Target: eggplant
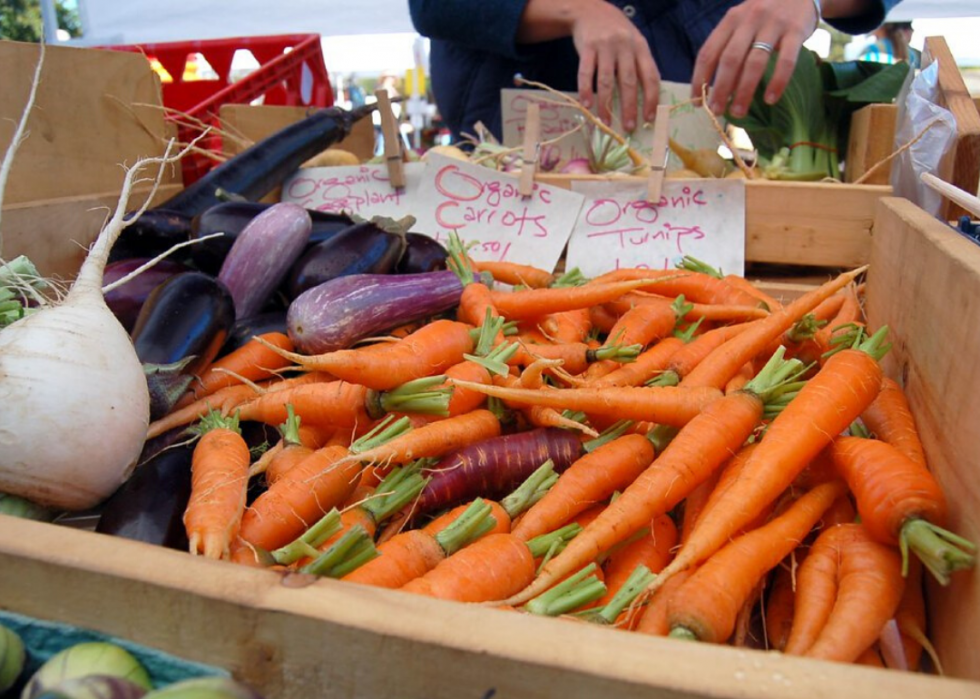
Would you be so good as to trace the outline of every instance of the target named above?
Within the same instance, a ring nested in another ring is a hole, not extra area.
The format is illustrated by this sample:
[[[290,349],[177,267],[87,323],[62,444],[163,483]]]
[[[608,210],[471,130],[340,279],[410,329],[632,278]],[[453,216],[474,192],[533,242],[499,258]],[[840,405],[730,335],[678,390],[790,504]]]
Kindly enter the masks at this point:
[[[221,232],[222,237],[215,237],[195,243],[191,248],[191,257],[197,269],[217,275],[234,241],[249,222],[274,204],[259,202],[224,202],[211,207],[193,219],[191,238],[198,240]],[[308,247],[328,239],[354,224],[353,219],[345,214],[307,209],[312,225]]]
[[[193,217],[221,202],[219,190],[239,195],[251,201],[259,200],[280,184],[305,161],[346,137],[355,123],[376,109],[372,103],[349,111],[336,106],[316,111],[304,119],[282,129],[222,163],[157,207]]]
[[[416,220],[410,216],[399,221],[378,217],[356,223],[329,239],[307,249],[290,270],[286,288],[287,295],[294,299],[308,289],[335,278],[355,274],[389,274],[402,257],[406,248],[406,232]]]
[[[182,518],[190,496],[191,486],[191,464],[194,446],[185,442],[157,454],[148,461],[139,465],[128,480],[105,502],[96,528],[97,532],[140,541],[160,546],[187,551],[188,541]]]
[[[254,336],[271,332],[287,333],[286,308],[268,311],[237,320],[232,329],[222,349],[220,354],[227,354],[242,346]]]
[[[387,329],[446,311],[458,305],[463,287],[457,275],[450,270],[410,275],[390,275],[362,274],[339,277],[307,290],[292,301],[287,312],[287,332],[297,352],[315,354],[347,348],[357,341]]]
[[[185,264],[165,258],[124,284],[104,294],[106,303],[119,321],[128,332],[132,331],[141,308],[152,291],[164,281],[180,273],[193,271]],[[147,257],[125,258],[106,265],[102,284],[109,285],[137,269],[152,259]]]
[[[238,236],[224,261],[217,278],[226,285],[233,298],[237,317],[248,317],[261,311],[272,294],[305,248],[311,231],[311,219],[306,209],[296,204],[285,202],[274,205],[254,218]]]
[[[109,258],[110,262],[136,257],[154,257],[169,250],[175,245],[190,240],[192,232],[192,217],[184,213],[163,208],[157,208],[144,212],[125,228],[111,248]],[[184,262],[190,261],[190,254],[185,247],[175,253],[174,259]]]
[[[445,270],[447,266],[448,253],[445,247],[434,238],[421,233],[409,232],[406,236],[406,250],[393,271],[397,274],[412,274]]]
[[[151,419],[157,419],[168,412],[193,380],[193,376],[213,361],[222,347],[236,320],[234,302],[230,292],[221,281],[201,272],[192,271],[173,276],[155,288],[142,307],[131,335],[138,356],[146,370],[151,399]]]

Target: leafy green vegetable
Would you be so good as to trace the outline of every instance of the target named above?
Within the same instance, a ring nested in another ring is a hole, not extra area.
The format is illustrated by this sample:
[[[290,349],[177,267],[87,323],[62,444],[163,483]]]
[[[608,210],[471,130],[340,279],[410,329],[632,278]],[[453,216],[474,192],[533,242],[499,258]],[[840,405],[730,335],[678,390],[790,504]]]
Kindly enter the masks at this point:
[[[856,110],[873,103],[891,103],[898,94],[909,70],[905,62],[888,65],[868,61],[826,62],[804,47],[800,52],[796,68],[781,99],[774,105],[765,104],[764,95],[775,66],[776,56],[772,56],[754,96],[747,115],[742,118],[728,117],[730,122],[746,130],[758,152],[765,176],[775,179],[808,180],[840,177],[840,153],[846,151],[851,116]]]

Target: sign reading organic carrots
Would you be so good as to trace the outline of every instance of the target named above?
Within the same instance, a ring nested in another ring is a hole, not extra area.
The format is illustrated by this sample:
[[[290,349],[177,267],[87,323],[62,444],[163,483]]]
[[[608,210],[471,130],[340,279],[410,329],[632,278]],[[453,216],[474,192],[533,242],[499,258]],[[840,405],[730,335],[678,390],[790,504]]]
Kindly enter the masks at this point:
[[[646,184],[626,185],[614,182],[573,182],[573,190],[584,195],[585,200],[568,245],[566,268],[579,267],[586,276],[594,276],[617,268],[634,267],[658,269],[671,269],[685,256],[692,256],[726,273],[743,274],[745,257],[745,197],[744,182],[740,180],[665,180],[660,200],[654,203],[646,200]]]
[[[418,220],[413,230],[428,234],[445,244],[451,231],[455,231],[464,243],[476,243],[469,251],[475,260],[503,260],[533,265],[550,271],[554,269],[570,236],[583,201],[582,195],[557,187],[535,183],[532,194],[525,199],[518,190],[518,179],[511,175],[443,156],[431,155],[419,186],[415,214]]]
[[[384,216],[396,219],[413,213],[417,208],[416,194],[425,166],[421,163],[404,163],[406,186],[397,190],[391,186],[386,165],[365,164],[350,166],[300,169],[285,181],[282,188],[281,200],[298,204],[308,209],[334,213],[347,212],[366,218]]]

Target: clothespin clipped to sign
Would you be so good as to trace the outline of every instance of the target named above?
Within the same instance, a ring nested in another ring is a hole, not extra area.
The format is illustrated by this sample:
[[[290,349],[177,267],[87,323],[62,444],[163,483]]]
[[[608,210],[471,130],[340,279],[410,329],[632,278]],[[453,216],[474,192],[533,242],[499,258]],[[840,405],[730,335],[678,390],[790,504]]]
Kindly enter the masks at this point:
[[[379,88],[375,93],[381,121],[381,128],[384,141],[384,157],[389,176],[389,180],[393,188],[398,189],[404,188],[406,184],[403,163],[400,135],[396,118],[392,109],[390,97],[387,91]]]
[[[648,180],[647,195],[647,201],[656,204],[660,200],[669,154],[668,149],[670,106],[661,104],[657,109],[655,120],[651,156],[651,172]]]
[[[536,171],[540,150],[540,105],[536,102],[530,102],[528,105],[525,126],[521,170],[518,188],[519,193],[525,198],[532,196]]]

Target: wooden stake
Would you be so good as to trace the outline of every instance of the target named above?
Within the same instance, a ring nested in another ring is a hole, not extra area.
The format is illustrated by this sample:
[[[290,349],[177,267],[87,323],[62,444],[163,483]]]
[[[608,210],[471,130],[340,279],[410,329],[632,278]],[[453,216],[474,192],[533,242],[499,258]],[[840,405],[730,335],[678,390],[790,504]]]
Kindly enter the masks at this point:
[[[980,218],[980,199],[957,187],[944,181],[928,172],[922,172],[919,178],[927,185],[964,209],[973,216]]]
[[[540,104],[531,101],[528,106],[524,133],[522,163],[518,189],[520,193],[525,199],[533,195],[534,180],[540,149]]]
[[[400,189],[405,187],[405,179],[401,144],[397,121],[392,109],[390,97],[387,91],[381,88],[375,91],[381,122],[381,126],[384,143],[384,156],[392,188]]]
[[[651,159],[651,171],[648,179],[647,194],[647,201],[656,204],[660,200],[669,153],[668,149],[669,123],[671,106],[662,104],[658,106],[654,124],[654,129]]]

